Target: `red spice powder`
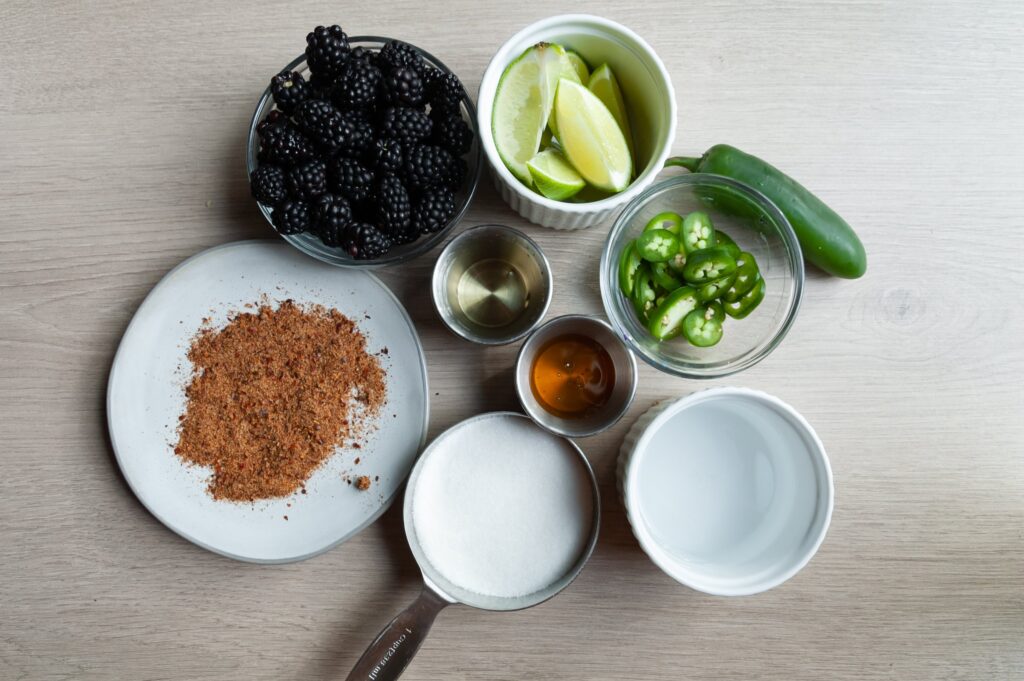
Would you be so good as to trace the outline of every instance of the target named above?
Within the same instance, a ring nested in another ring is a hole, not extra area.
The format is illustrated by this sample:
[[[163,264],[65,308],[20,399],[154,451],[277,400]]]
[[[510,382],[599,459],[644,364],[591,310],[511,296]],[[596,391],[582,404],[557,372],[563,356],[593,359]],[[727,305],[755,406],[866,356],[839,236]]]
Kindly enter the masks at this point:
[[[377,416],[386,398],[385,373],[377,358],[367,352],[365,339],[354,323],[338,311],[317,306],[301,307],[288,299],[277,308],[262,303],[254,312],[236,314],[223,329],[201,331],[194,339],[187,355],[195,370],[186,391],[187,407],[179,426],[179,439],[174,452],[187,463],[213,468],[207,491],[216,499],[246,501],[287,496],[301,489],[312,473],[328,459],[342,442],[360,437],[366,423]]]

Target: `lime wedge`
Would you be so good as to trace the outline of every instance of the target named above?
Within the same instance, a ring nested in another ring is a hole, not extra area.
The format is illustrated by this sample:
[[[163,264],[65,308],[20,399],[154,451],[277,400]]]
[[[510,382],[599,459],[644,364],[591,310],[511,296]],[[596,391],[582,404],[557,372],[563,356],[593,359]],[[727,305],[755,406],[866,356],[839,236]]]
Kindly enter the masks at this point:
[[[599,98],[580,84],[563,78],[559,83],[555,101],[555,111],[559,133],[558,139],[567,158],[577,171],[589,184],[608,192],[620,192],[628,186],[632,172],[632,157],[624,136],[616,120]]]
[[[616,78],[608,64],[603,64],[595,70],[587,82],[589,90],[597,96],[608,109],[618,124],[625,138],[631,157],[635,155],[631,131],[623,97]]]
[[[527,164],[536,188],[543,196],[555,200],[564,200],[570,198],[586,186],[585,181],[559,151],[552,149],[548,149],[541,152],[531,159]]]
[[[558,82],[567,72],[576,75],[563,47],[553,44],[539,43],[529,48],[506,68],[497,86],[492,116],[492,132],[498,154],[510,171],[525,184],[531,185],[531,176],[526,164],[539,150],[542,136],[551,113]]]
[[[585,60],[576,52],[572,50],[567,50],[567,55],[581,83],[582,84],[586,85],[590,77],[590,72]]]

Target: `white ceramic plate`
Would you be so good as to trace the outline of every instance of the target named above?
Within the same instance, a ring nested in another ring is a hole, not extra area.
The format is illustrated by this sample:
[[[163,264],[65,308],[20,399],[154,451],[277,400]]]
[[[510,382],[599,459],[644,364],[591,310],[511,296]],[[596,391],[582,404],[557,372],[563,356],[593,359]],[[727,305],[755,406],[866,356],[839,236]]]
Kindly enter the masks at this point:
[[[139,308],[124,335],[110,373],[107,398],[108,423],[116,459],[128,483],[145,507],[173,531],[204,548],[240,560],[265,563],[291,562],[310,557],[341,543],[368,525],[386,510],[410,471],[425,440],[428,417],[428,398],[425,362],[418,336],[404,308],[385,285],[368,272],[333,267],[311,259],[279,241],[243,241],[209,249],[183,262],[160,281]],[[387,400],[377,420],[377,428],[363,440],[362,449],[341,449],[307,481],[306,494],[251,504],[215,501],[205,492],[210,469],[186,466],[173,454],[177,423],[185,405],[184,390],[192,372],[186,354],[190,341],[207,317],[215,327],[225,324],[230,313],[265,296],[274,302],[287,299],[334,308],[354,320],[367,339],[369,352],[389,351],[379,356],[387,373]],[[344,478],[368,474],[374,481],[369,490],[360,492]]]

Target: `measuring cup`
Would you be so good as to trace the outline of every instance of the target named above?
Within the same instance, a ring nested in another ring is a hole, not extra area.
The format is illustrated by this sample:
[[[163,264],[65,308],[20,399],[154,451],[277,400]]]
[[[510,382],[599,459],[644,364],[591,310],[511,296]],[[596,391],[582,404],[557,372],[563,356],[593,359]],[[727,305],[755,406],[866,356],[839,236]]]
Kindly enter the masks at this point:
[[[447,438],[458,429],[474,421],[491,418],[529,419],[524,415],[512,412],[493,412],[473,417],[453,426],[437,437],[423,453],[410,474],[404,501],[403,514],[407,539],[423,577],[423,588],[417,599],[386,625],[357,662],[348,677],[348,681],[388,681],[399,678],[425,639],[438,613],[449,605],[460,604],[491,611],[510,611],[528,608],[546,601],[567,587],[584,567],[595,547],[599,529],[600,501],[596,478],[583,452],[572,442],[551,434],[549,436],[567,443],[579,458],[579,462],[589,479],[593,502],[591,527],[589,537],[575,564],[555,582],[540,590],[523,596],[509,597],[486,595],[470,591],[453,584],[432,567],[418,541],[412,515],[413,498],[424,462],[444,445]]]

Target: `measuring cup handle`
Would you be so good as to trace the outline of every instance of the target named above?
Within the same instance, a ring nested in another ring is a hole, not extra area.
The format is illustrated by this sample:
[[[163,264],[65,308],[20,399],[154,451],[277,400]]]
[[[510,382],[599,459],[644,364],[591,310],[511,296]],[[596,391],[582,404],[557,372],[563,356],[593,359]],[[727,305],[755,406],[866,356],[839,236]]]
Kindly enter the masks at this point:
[[[347,681],[391,681],[399,678],[416,653],[426,637],[438,613],[451,604],[428,587],[424,587],[419,597],[388,624],[368,647],[347,677]]]

